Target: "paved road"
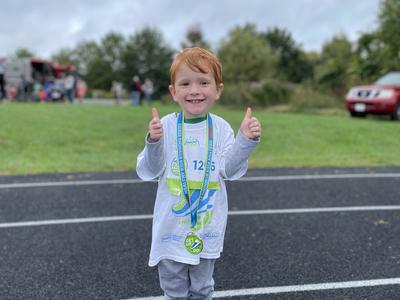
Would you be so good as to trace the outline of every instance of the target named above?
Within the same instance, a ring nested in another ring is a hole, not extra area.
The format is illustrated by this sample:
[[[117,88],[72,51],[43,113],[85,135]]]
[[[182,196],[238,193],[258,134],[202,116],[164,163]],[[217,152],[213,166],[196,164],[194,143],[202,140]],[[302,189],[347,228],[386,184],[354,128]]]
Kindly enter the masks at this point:
[[[224,253],[215,266],[216,296],[236,295],[229,299],[400,299],[400,168],[376,168],[372,169],[284,169],[250,170],[245,180],[227,183],[230,209]],[[133,173],[114,173],[110,174],[71,174],[11,177],[0,177],[0,299],[128,299],[161,295],[156,270],[147,266],[151,234],[151,220],[156,184],[139,182]]]

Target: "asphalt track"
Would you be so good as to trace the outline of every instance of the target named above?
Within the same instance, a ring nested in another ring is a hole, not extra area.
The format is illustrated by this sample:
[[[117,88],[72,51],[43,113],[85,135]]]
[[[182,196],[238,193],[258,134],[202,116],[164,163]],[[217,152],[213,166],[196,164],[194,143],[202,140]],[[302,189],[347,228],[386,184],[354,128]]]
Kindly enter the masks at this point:
[[[327,169],[282,169],[250,170],[243,180],[227,183],[230,211],[223,255],[216,264],[215,277],[215,299],[400,299],[400,168]],[[160,299],[157,270],[147,266],[151,235],[151,217],[157,183],[139,181],[134,173],[109,173],[105,174],[71,174],[9,177],[0,177],[0,299]]]

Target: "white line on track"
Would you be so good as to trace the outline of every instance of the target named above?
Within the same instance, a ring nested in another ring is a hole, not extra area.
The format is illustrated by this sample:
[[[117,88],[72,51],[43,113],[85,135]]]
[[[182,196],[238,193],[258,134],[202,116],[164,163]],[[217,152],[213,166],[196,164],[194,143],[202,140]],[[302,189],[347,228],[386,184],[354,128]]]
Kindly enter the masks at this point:
[[[335,179],[357,179],[380,178],[400,178],[400,173],[360,173],[358,174],[333,174],[311,175],[295,175],[273,176],[255,176],[243,177],[237,181],[278,181],[301,180],[312,180]],[[139,179],[115,179],[113,180],[97,180],[75,181],[41,182],[16,183],[0,184],[0,189],[20,188],[41,187],[75,186],[96,185],[130,184],[147,183]],[[158,182],[154,180],[153,182]]]
[[[282,214],[290,214],[313,213],[347,212],[368,211],[377,211],[400,210],[400,205],[385,206],[366,206],[332,207],[308,208],[286,209],[253,210],[229,211],[228,214],[233,216],[244,215]],[[153,215],[148,214],[144,215],[135,215],[113,216],[100,217],[82,218],[63,219],[43,220],[34,221],[14,222],[0,223],[0,228],[28,227],[35,226],[58,225],[68,224],[87,223],[101,222],[120,221],[142,220],[147,219],[152,219]]]
[[[332,282],[313,284],[295,285],[285,286],[267,287],[247,289],[243,289],[222,291],[216,291],[213,296],[213,298],[219,298],[239,296],[261,295],[272,294],[285,293],[302,292],[313,291],[328,290],[339,289],[358,288],[379,286],[390,285],[400,285],[400,278],[388,278],[386,279],[360,280],[360,281]],[[128,300],[158,300],[165,299],[161,296],[155,296],[153,297],[148,297],[125,299]]]
[[[117,179],[115,180],[98,180],[76,181],[65,181],[43,182],[38,182],[18,183],[0,184],[0,189],[20,188],[43,187],[49,187],[70,186],[74,186],[97,185],[102,185],[125,184],[129,184],[144,183],[146,182],[139,179]]]

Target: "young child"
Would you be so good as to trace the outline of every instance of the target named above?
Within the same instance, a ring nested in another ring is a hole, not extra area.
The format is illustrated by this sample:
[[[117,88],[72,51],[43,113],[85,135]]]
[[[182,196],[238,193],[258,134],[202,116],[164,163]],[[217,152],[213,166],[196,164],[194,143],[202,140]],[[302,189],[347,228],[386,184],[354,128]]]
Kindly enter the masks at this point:
[[[215,260],[221,256],[228,212],[227,195],[224,180],[235,180],[244,175],[247,170],[247,159],[259,141],[261,133],[261,126],[248,107],[236,138],[232,129],[225,120],[207,111],[218,100],[223,89],[221,66],[216,56],[206,50],[197,47],[185,49],[175,57],[170,69],[171,82],[169,89],[174,101],[178,103],[183,112],[166,115],[160,121],[157,110],[153,108],[144,150],[139,154],[137,161],[137,173],[142,180],[158,179],[158,187],[154,211],[151,248],[149,266],[158,266],[160,283],[167,299],[211,299],[214,285],[213,276]]]

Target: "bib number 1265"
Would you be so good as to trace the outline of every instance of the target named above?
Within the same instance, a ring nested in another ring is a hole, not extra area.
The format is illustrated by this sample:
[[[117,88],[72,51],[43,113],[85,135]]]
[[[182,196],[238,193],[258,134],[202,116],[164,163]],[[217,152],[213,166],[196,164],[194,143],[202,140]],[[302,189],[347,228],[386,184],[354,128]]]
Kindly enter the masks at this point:
[[[200,160],[193,160],[193,162],[194,170],[198,170],[203,171],[205,166],[205,165],[204,161]],[[215,162],[212,162],[211,165],[211,171],[214,171],[215,169]]]

